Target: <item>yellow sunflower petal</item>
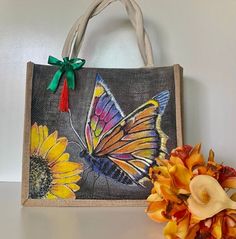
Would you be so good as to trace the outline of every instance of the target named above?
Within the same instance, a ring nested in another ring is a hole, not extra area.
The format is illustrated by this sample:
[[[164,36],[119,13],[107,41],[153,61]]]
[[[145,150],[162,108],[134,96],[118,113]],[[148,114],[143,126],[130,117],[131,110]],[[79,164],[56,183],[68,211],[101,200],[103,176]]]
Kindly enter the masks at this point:
[[[229,188],[236,189],[236,177],[230,177],[228,178],[224,181],[221,183],[221,186],[225,188]]]
[[[168,220],[164,215],[167,204],[165,200],[158,202],[154,202],[150,203],[147,209],[147,215],[153,220],[159,222],[167,222]]]
[[[78,169],[82,170],[82,165],[78,163],[74,162],[58,162],[60,163],[56,163],[52,168],[52,172],[56,174],[59,173],[57,174],[61,173],[65,173],[73,171]]]
[[[35,124],[31,127],[31,145],[30,143],[31,149],[31,155],[35,153],[36,153],[36,152],[38,148],[39,142],[39,131],[37,123],[33,123]]]
[[[212,226],[212,230],[211,234],[217,239],[221,239],[222,237],[222,224],[221,226],[222,222],[222,217],[217,217],[217,218],[213,225]]]
[[[48,130],[47,126],[43,126],[43,131],[44,141],[48,136]]]
[[[83,171],[81,169],[76,169],[76,170],[64,173],[55,174],[54,172],[53,177],[54,179],[58,179],[74,176],[79,174]]]
[[[51,147],[56,144],[56,143],[58,132],[56,131],[54,132],[47,137],[42,144],[39,151],[39,155],[43,157],[45,157],[46,154]]]
[[[69,153],[64,153],[55,161],[56,163],[60,162],[64,162],[68,161],[70,156]]]
[[[53,179],[52,184],[66,184],[75,183],[80,180],[81,176],[77,175],[69,177],[66,178],[63,178]]]
[[[57,199],[57,197],[49,192],[48,192],[45,197],[47,199]]]
[[[170,175],[171,175],[174,185],[178,188],[182,188],[188,190],[189,190],[189,186],[190,182],[192,176],[189,171],[186,167],[180,164],[178,164],[176,165],[171,167],[169,171]]]
[[[41,124],[38,128],[39,128],[39,147],[40,147],[44,140],[44,136],[43,127]]]
[[[178,238],[176,236],[176,234],[178,230],[177,223],[174,221],[169,221],[164,228],[163,232],[166,239],[174,239]]]
[[[67,185],[71,190],[75,192],[80,190],[80,186],[74,183],[70,184],[67,184]]]
[[[51,193],[57,197],[63,199],[75,199],[75,195],[73,191],[68,187],[64,185],[53,185],[50,190]]]
[[[65,150],[67,146],[68,140],[65,138],[62,138],[58,139],[56,144],[52,146],[52,147],[48,152],[46,156],[46,160],[47,159],[49,163],[56,161],[56,159],[57,159],[62,155]]]

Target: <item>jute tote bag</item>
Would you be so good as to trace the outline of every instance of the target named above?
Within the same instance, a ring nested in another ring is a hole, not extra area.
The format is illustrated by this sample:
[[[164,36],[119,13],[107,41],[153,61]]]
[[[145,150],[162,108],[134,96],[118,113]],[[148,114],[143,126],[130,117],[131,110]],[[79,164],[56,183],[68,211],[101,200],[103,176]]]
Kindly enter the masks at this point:
[[[119,0],[125,8],[137,35],[138,44],[144,63],[144,67],[132,69],[120,69],[90,68],[85,65],[85,60],[77,58],[89,20],[102,11],[111,3],[116,2],[115,0],[100,0],[94,2],[82,17],[75,22],[68,35],[62,53],[63,60],[59,60],[54,57],[49,57],[49,65],[40,65],[29,62],[27,69],[26,100],[24,138],[23,163],[22,205],[29,206],[145,206],[145,200],[150,193],[152,185],[149,179],[149,171],[159,157],[167,157],[171,150],[182,143],[181,106],[181,90],[182,68],[178,65],[163,67],[155,67],[153,61],[152,47],[147,33],[144,28],[142,12],[134,0]]]

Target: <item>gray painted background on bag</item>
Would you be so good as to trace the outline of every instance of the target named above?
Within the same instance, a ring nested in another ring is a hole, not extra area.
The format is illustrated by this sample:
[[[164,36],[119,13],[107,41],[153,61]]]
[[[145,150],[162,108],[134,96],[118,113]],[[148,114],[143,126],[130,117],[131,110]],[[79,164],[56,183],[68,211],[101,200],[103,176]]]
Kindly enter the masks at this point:
[[[163,67],[161,68],[121,69],[84,68],[76,73],[76,90],[69,90],[69,101],[74,127],[79,134],[84,140],[84,128],[94,89],[96,73],[99,73],[107,85],[125,114],[126,115],[130,113],[138,107],[165,89],[170,91],[170,100],[162,119],[162,129],[169,137],[167,147],[169,153],[173,147],[177,147],[176,128],[175,88],[173,67]],[[69,123],[69,117],[68,113],[61,113],[58,109],[60,94],[63,83],[62,79],[58,90],[54,94],[46,89],[53,76],[57,68],[52,66],[35,65],[33,77],[32,96],[32,108],[31,112],[32,116],[31,123],[36,123],[46,125],[49,129],[49,133],[58,130],[60,138],[62,136],[67,137],[69,141],[77,141],[77,138],[72,129]],[[97,175],[89,169],[84,160],[79,157],[80,148],[74,144],[69,144],[66,151],[70,153],[70,160],[73,161],[83,163],[86,169],[82,175],[82,179],[77,183],[82,187],[76,194],[78,199],[89,199],[93,198],[100,199],[145,199],[148,195],[150,191],[151,185],[146,188],[135,186],[129,186],[118,183],[111,179],[100,176],[93,187],[94,180]]]

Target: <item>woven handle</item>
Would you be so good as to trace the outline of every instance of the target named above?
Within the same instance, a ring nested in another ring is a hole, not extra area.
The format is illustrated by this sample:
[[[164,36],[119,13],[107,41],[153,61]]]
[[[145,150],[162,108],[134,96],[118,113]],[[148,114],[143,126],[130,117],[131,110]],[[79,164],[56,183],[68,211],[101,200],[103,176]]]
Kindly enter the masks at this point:
[[[87,10],[84,15],[83,15],[75,22],[70,31],[65,42],[62,53],[62,57],[71,57],[69,58],[77,57],[79,53],[83,40],[88,23],[91,18],[97,15],[101,12],[110,4],[114,2],[119,1],[125,6],[127,13],[132,24],[136,31],[138,41],[138,45],[145,65],[146,66],[150,67],[154,65],[153,58],[152,46],[151,45],[150,40],[146,31],[144,28],[143,20],[143,16],[140,8],[137,3],[133,0],[95,0],[90,6]]]

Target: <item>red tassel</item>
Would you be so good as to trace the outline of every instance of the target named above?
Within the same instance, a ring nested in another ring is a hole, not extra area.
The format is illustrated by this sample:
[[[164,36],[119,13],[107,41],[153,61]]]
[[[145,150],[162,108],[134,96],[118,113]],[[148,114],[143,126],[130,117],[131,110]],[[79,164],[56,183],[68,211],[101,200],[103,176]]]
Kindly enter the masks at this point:
[[[60,100],[59,109],[61,112],[68,112],[69,106],[69,95],[67,83],[67,79],[64,80],[63,88],[61,94]]]

